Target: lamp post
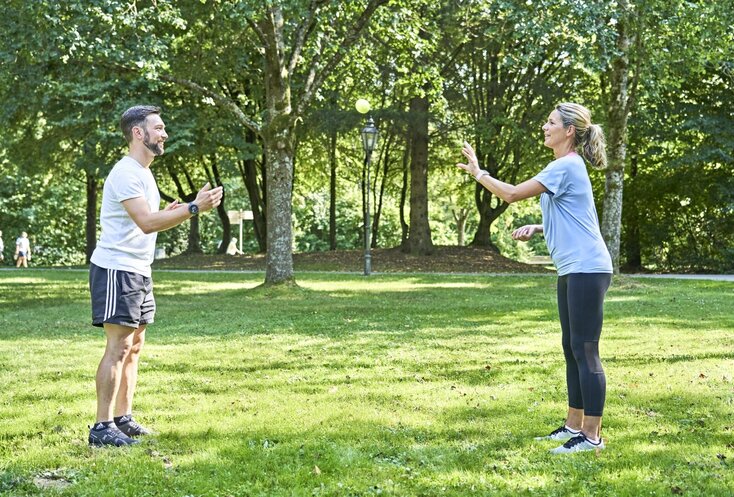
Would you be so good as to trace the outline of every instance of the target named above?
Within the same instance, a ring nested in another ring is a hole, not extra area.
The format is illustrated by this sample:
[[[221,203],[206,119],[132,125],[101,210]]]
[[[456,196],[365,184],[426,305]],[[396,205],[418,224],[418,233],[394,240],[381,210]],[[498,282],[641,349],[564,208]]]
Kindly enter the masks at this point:
[[[364,267],[364,275],[368,277],[371,273],[370,232],[370,171],[371,155],[376,145],[378,132],[371,117],[368,117],[366,125],[361,132],[362,142],[365,153],[365,160],[364,164],[366,169],[366,189],[364,217],[364,230],[365,244]]]

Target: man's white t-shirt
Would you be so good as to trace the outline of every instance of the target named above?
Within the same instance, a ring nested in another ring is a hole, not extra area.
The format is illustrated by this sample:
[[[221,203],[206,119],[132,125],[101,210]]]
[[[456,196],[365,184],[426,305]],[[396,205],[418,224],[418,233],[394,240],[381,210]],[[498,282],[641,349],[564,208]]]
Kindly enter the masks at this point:
[[[27,256],[27,254],[30,249],[30,243],[28,238],[26,237],[21,237],[23,236],[16,238],[16,245],[18,248],[18,250],[24,252]]]
[[[100,221],[102,231],[100,239],[91,258],[91,262],[102,268],[122,270],[136,273],[149,277],[154,256],[157,233],[145,234],[128,214],[121,202],[134,198],[145,197],[151,212],[158,212],[160,205],[160,195],[152,172],[130,157],[125,155],[113,168],[104,183]]]

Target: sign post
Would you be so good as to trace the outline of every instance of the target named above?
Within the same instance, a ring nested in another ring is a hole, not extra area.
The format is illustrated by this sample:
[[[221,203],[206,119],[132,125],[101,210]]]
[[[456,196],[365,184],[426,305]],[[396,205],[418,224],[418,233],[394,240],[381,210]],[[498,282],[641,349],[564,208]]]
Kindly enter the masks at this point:
[[[253,220],[253,215],[252,211],[238,210],[230,210],[226,212],[231,223],[235,224],[239,224],[239,249],[242,253],[243,241],[243,221],[248,220]]]

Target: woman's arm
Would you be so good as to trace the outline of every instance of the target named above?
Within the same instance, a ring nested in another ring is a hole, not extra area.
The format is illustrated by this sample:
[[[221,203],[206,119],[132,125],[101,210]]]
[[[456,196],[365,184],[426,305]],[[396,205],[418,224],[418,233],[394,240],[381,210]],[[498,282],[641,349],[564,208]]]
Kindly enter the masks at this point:
[[[528,180],[516,186],[501,181],[493,177],[486,171],[480,170],[476,155],[471,145],[465,142],[461,152],[468,160],[467,164],[461,163],[457,163],[457,167],[463,169],[474,176],[477,181],[485,188],[506,202],[511,203],[521,200],[539,195],[548,191],[541,183],[534,179]]]

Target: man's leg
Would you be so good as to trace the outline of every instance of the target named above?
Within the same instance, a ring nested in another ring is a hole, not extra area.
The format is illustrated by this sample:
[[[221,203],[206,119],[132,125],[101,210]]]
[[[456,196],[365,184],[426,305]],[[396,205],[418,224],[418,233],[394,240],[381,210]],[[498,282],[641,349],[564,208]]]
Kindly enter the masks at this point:
[[[99,365],[96,376],[97,404],[97,422],[113,421],[113,409],[123,375],[123,365],[132,348],[133,342],[134,328],[104,322],[104,328],[107,338],[106,348],[102,359]]]
[[[121,380],[119,386],[119,390],[116,396],[114,412],[114,416],[118,417],[131,414],[132,408],[133,398],[137,382],[138,369],[140,353],[144,344],[145,338],[146,325],[142,325],[134,330],[131,348],[125,359],[122,368]]]

